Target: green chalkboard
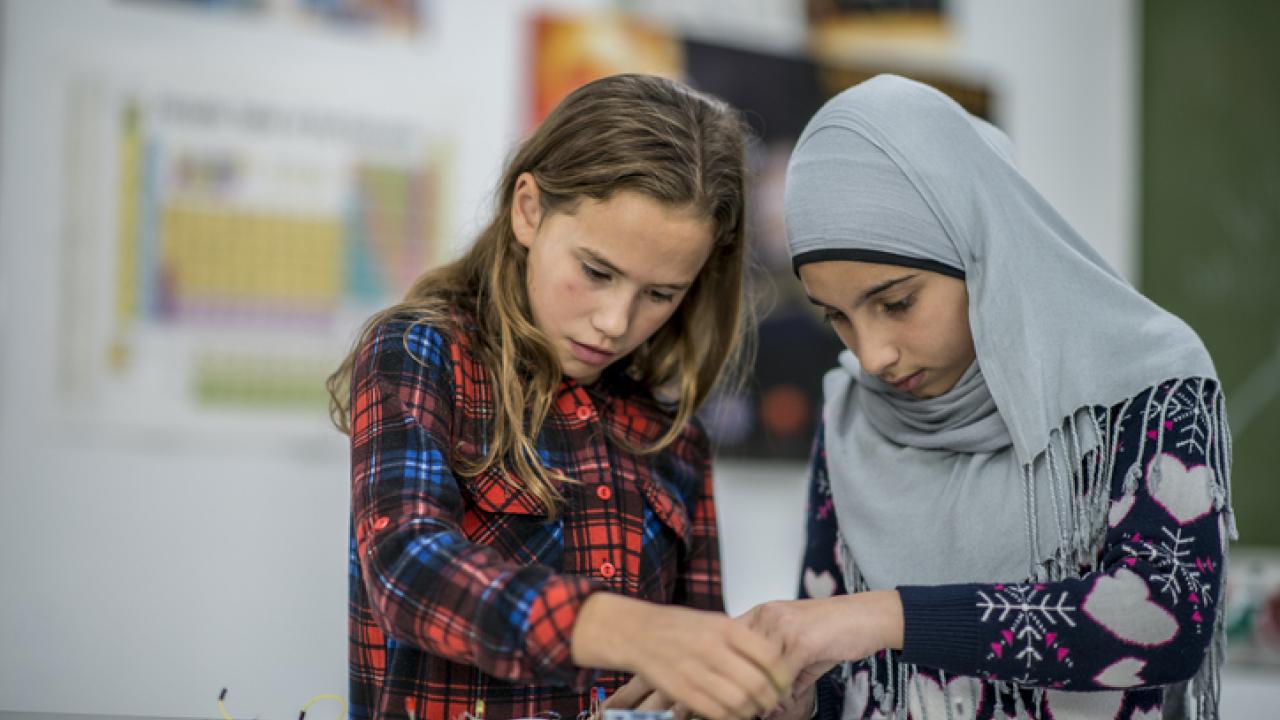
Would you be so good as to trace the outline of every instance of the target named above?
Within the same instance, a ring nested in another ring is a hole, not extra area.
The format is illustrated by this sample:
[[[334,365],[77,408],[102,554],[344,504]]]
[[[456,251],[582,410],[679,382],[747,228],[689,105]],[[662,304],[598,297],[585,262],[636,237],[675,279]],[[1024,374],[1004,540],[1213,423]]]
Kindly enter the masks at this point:
[[[1208,344],[1225,387],[1234,443],[1234,498],[1242,545],[1280,545],[1280,4],[1271,0],[1208,2],[1201,0],[1151,0],[1143,3],[1141,160],[1141,288],[1147,295],[1191,324]]]

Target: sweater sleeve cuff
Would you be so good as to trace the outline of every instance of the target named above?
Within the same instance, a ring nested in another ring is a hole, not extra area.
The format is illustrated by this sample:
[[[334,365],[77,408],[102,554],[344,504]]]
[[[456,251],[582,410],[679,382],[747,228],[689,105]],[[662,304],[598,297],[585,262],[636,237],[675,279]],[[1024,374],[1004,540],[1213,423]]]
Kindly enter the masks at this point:
[[[904,624],[903,648],[900,657],[903,662],[964,674],[973,674],[980,663],[982,656],[982,635],[975,616],[977,585],[945,585],[941,586],[906,586],[898,588],[903,608]]]
[[[590,594],[604,588],[587,577],[572,575],[559,575],[552,578],[533,601],[530,608],[524,642],[528,658],[534,662],[534,676],[548,680],[562,682],[577,690],[589,689],[600,673],[597,669],[577,667],[572,660],[572,632],[582,604]]]

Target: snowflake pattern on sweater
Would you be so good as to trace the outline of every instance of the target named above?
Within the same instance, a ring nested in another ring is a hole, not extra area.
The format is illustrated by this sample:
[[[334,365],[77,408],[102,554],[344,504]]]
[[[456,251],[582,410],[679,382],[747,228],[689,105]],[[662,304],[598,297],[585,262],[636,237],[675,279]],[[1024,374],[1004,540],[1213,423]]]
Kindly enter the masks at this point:
[[[1219,388],[1212,380],[1168,381],[1122,404],[1094,411],[1117,437],[1115,457],[1109,459],[1110,500],[1105,537],[1092,565],[1080,567],[1074,577],[1058,581],[899,587],[904,607],[904,648],[853,663],[847,682],[839,666],[819,681],[819,717],[826,718],[1075,718],[1160,718],[1166,687],[1190,680],[1199,670],[1212,639],[1221,587],[1226,534],[1221,492],[1227,480],[1215,477],[1228,442],[1213,416]],[[840,535],[827,472],[823,430],[819,428],[812,461],[806,549],[799,596],[819,597],[848,592],[839,557]],[[1021,512],[1021,497],[1011,497],[1008,512]],[[1105,461],[1096,452],[1085,457],[1085,464]]]

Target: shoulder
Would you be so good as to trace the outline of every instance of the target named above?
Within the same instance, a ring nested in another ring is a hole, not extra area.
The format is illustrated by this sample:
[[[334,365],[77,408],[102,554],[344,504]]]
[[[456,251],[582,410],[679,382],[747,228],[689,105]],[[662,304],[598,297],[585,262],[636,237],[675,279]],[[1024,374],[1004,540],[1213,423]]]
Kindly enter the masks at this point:
[[[473,364],[469,350],[476,326],[467,317],[456,315],[444,321],[428,320],[405,313],[385,318],[368,329],[357,354],[356,373],[366,375],[379,375],[385,378],[398,378],[406,375],[419,376],[424,373],[451,371],[458,363]]]
[[[1168,379],[1148,387],[1131,397],[1117,403],[1108,408],[1097,408],[1096,412],[1100,417],[1107,416],[1114,422],[1119,422],[1126,426],[1138,426],[1144,429],[1157,423],[1171,423],[1177,418],[1206,419],[1210,415],[1218,415],[1221,411],[1222,392],[1217,379],[1204,377],[1184,377]]]
[[[713,452],[710,439],[704,424],[696,413],[685,425],[678,440],[687,448],[687,453],[693,458],[708,465],[711,463]]]
[[[1120,491],[1131,491],[1135,477],[1144,473],[1148,465],[1158,460],[1161,467],[1180,464],[1187,472],[1204,465],[1209,467],[1216,482],[1225,483],[1229,476],[1230,431],[1226,419],[1224,398],[1219,383],[1213,378],[1191,377],[1165,380],[1106,410],[1097,410],[1100,424],[1110,436],[1104,440],[1114,454],[1115,480]]]

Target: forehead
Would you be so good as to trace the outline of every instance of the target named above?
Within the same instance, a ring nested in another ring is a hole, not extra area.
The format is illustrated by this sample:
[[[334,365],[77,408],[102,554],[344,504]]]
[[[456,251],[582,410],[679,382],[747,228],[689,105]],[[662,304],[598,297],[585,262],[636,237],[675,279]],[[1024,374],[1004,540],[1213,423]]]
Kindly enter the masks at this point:
[[[692,281],[710,253],[714,237],[713,222],[689,207],[665,204],[639,193],[624,191],[616,193],[605,201],[583,200],[568,217],[573,243],[582,249],[593,251],[627,275],[646,282],[661,283],[680,283]]]

